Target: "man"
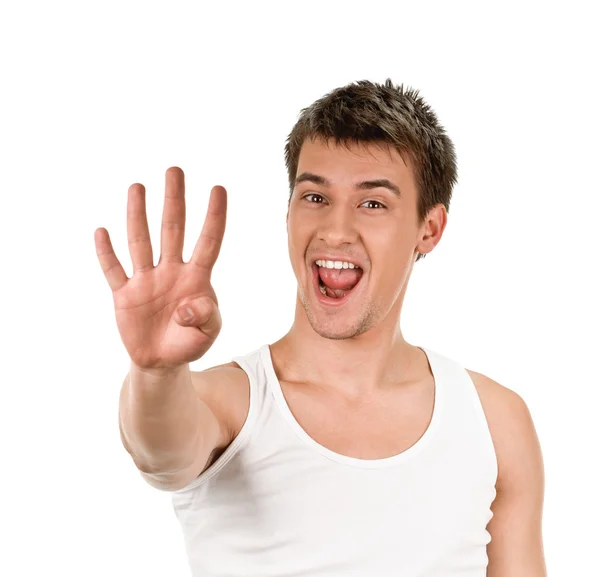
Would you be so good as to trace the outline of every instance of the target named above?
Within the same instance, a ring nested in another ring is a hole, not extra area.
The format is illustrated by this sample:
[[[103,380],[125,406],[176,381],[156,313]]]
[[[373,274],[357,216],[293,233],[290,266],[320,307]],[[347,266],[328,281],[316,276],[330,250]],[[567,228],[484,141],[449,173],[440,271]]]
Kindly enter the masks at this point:
[[[182,261],[185,213],[183,172],[176,166],[167,170],[159,265],[154,266],[146,216],[144,187],[136,183],[129,188],[127,227],[134,274],[128,278],[115,255],[105,228],[95,231],[97,253],[114,298],[118,329],[133,363],[122,388],[119,411],[122,442],[148,484],[171,492],[194,576],[380,576],[541,577],[546,575],[541,528],[544,477],[541,450],[528,408],[519,395],[482,374],[470,371],[438,352],[406,342],[398,323],[413,264],[436,247],[445,229],[456,169],[454,147],[432,111],[415,90],[394,86],[388,78],[384,85],[363,81],[334,90],[303,111],[286,142],[285,157],[291,186],[287,219],[290,259],[299,285],[293,326],[283,338],[226,364],[195,373],[188,366],[211,347],[221,328],[218,300],[210,281],[225,230],[226,190],[213,186],[203,230],[188,264]]]

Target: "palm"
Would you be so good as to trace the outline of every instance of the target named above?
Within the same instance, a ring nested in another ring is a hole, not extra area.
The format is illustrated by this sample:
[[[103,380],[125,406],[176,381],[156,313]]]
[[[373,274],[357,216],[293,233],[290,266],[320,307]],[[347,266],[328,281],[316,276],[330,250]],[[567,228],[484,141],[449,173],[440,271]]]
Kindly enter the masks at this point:
[[[128,239],[134,270],[133,278],[127,278],[112,248],[107,232],[100,228],[96,233],[96,247],[101,266],[113,292],[117,324],[121,337],[132,360],[141,367],[158,367],[173,366],[192,361],[203,355],[214,342],[216,335],[204,332],[197,327],[182,326],[173,319],[177,309],[192,299],[208,297],[218,306],[217,298],[210,281],[211,272],[219,252],[225,228],[226,206],[226,193],[223,187],[213,187],[206,220],[190,261],[186,264],[182,260],[185,214],[183,172],[175,167],[167,170],[165,199],[161,237],[161,257],[158,265],[154,266],[145,209],[144,188],[140,185],[132,185],[129,190],[128,207]]]
[[[122,338],[132,358],[138,359],[140,366],[151,365],[153,359],[163,361],[167,359],[173,364],[195,361],[195,352],[204,347],[208,349],[212,341],[202,332],[194,328],[183,327],[173,320],[173,315],[184,300],[198,296],[210,296],[216,303],[216,296],[209,281],[207,282],[195,271],[189,269],[195,265],[188,263],[172,263],[152,270],[132,278],[127,291],[117,292],[114,296],[116,320]],[[143,332],[138,329],[144,327]]]

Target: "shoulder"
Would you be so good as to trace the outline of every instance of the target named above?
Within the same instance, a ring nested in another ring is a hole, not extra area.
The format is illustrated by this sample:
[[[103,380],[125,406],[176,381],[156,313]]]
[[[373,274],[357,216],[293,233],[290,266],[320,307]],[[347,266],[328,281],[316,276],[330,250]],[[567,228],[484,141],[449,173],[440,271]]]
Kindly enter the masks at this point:
[[[529,463],[539,469],[541,465],[541,451],[538,438],[530,410],[524,399],[516,392],[485,375],[467,369],[481,401],[495,449],[498,463],[498,488],[503,487],[510,484],[515,475],[522,475],[525,471],[524,463]]]
[[[527,409],[527,405],[521,396],[516,392],[485,375],[468,369],[466,369],[474,384],[488,418],[494,419],[498,413],[502,413],[502,418],[506,417],[506,412],[510,415],[514,415],[515,411],[521,414]]]
[[[248,414],[250,401],[250,386],[247,373],[234,361],[211,367],[203,371],[191,371],[192,383],[199,396],[209,407],[225,431],[225,438],[227,443],[233,440],[243,425]]]

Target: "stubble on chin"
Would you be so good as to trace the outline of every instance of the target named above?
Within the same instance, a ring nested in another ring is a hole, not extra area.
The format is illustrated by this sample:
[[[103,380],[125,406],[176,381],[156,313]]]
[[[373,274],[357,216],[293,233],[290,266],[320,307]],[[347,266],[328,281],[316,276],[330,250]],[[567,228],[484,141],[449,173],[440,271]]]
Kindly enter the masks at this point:
[[[323,338],[334,340],[342,340],[355,337],[367,331],[376,324],[376,311],[374,307],[368,307],[366,311],[362,309],[361,310],[357,320],[353,325],[341,330],[335,328],[335,320],[328,323],[319,323],[310,305],[303,292],[299,289],[299,296],[308,321],[314,331]]]

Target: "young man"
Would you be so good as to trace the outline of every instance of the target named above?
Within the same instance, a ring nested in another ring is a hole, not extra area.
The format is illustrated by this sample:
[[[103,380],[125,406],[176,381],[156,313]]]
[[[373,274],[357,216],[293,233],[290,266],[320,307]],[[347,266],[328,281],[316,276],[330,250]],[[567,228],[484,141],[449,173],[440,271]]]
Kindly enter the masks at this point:
[[[218,185],[212,189],[205,223],[189,263],[182,262],[185,214],[183,171],[175,167],[167,170],[159,265],[154,267],[142,184],[131,185],[128,200],[128,239],[135,274],[129,279],[115,256],[106,229],[95,231],[97,253],[114,298],[118,328],[132,362],[119,399],[122,443],[148,483],[171,494],[184,534],[193,576],[300,576],[541,577],[546,575],[542,541],[543,469],[541,450],[528,408],[518,394],[434,351],[405,341],[398,323],[413,264],[436,247],[445,229],[456,168],[454,148],[434,114],[416,91],[393,85],[389,79],[383,85],[362,81],[333,91],[302,111],[284,149],[291,187],[287,220],[290,259],[298,282],[295,322],[285,337],[224,365],[194,373],[188,367],[211,347],[221,328],[218,301],[210,280],[225,230],[226,190]]]

